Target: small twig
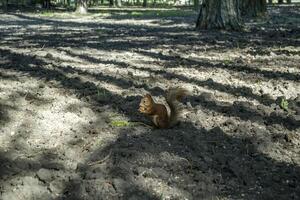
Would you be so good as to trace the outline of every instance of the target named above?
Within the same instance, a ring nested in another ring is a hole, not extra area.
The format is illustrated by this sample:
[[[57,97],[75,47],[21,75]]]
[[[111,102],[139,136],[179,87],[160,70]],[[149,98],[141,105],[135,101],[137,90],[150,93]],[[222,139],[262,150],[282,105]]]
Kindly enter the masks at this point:
[[[28,93],[27,91],[24,97],[25,101],[26,100]]]
[[[87,164],[90,166],[103,163],[104,162],[111,156],[111,152],[113,151],[110,150],[109,154],[104,158],[101,160],[89,163]]]
[[[33,50],[33,52],[40,51],[44,49],[45,45],[44,43],[42,47],[35,50]]]

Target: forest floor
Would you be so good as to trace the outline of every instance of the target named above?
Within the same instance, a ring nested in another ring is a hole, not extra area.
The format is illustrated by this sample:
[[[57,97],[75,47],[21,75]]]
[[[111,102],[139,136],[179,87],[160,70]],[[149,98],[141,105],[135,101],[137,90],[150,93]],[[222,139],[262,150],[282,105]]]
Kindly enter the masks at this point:
[[[137,10],[133,11],[82,15],[60,12],[20,13],[0,13],[0,200],[27,199],[210,199],[300,199],[300,7],[270,7],[268,19],[247,22],[244,33],[233,32],[195,31],[194,27],[197,14],[192,11],[176,11],[172,10],[156,11]],[[175,85],[189,88],[194,93],[184,101],[185,111],[180,124],[172,129],[160,130],[138,123],[142,122],[151,125],[149,119],[138,113],[138,105],[142,96],[148,92],[154,95],[157,101],[163,101],[164,90]]]

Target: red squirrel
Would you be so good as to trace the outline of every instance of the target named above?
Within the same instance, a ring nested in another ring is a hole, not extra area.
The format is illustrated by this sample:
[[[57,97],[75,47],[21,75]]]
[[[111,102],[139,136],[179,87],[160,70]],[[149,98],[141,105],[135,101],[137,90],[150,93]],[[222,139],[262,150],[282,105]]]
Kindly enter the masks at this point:
[[[169,128],[173,126],[178,122],[178,118],[180,114],[180,108],[179,103],[182,99],[184,97],[190,94],[190,93],[187,89],[179,88],[170,88],[167,93],[166,96],[166,101],[170,109],[170,113],[169,115],[166,106],[162,104],[155,103],[151,95],[150,94],[146,94],[142,99],[139,105],[139,111],[144,114],[145,114],[151,117],[153,122],[156,127],[161,128]]]

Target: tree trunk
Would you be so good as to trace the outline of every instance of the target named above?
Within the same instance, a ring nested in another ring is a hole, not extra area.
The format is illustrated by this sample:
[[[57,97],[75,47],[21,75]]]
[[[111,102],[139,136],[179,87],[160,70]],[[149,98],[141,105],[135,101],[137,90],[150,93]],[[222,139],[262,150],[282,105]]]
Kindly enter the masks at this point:
[[[287,0],[287,3],[290,4],[292,3],[292,0]]]
[[[280,4],[283,4],[283,0],[278,0],[279,5]]]
[[[113,0],[109,0],[109,3],[110,7],[114,7],[115,5],[115,1]]]
[[[194,8],[197,12],[199,8],[199,0],[194,0]]]
[[[121,0],[115,0],[115,4],[117,7],[121,7],[122,5],[122,4]]]
[[[242,28],[241,23],[239,11],[239,0],[203,0],[202,6],[201,6],[197,21],[196,28],[199,29],[216,29],[235,30],[239,30]]]
[[[269,5],[270,4],[273,4],[273,0],[268,0]]]
[[[143,7],[147,7],[147,0],[143,0]]]
[[[50,8],[50,0],[44,0],[43,3],[43,8],[48,9]]]
[[[77,0],[76,8],[76,12],[77,12],[81,14],[86,14],[87,12],[87,0]]]
[[[8,4],[8,0],[3,0],[2,2],[2,6],[5,11],[7,10]]]
[[[260,16],[264,16],[266,13],[267,9],[266,4],[266,0],[241,0],[240,7],[242,16],[256,17]]]

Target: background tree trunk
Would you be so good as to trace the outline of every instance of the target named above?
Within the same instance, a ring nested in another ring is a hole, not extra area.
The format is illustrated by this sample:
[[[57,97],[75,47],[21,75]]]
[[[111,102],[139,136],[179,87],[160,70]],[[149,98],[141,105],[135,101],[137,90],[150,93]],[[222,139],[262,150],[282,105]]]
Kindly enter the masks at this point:
[[[48,9],[50,8],[50,0],[44,0],[43,3],[43,8]]]
[[[8,4],[8,0],[2,0],[2,6],[4,10],[7,10]]]
[[[194,8],[197,12],[199,8],[199,0],[194,0]]]
[[[273,4],[273,0],[268,0],[269,5],[270,4]]]
[[[115,4],[117,7],[121,7],[122,5],[122,4],[121,0],[115,0]]]
[[[77,0],[76,8],[76,12],[83,14],[86,14],[87,12],[87,0]]]
[[[113,0],[109,0],[109,3],[110,7],[114,7],[115,5],[115,1]]]
[[[147,0],[143,0],[143,7],[147,7]]]
[[[197,29],[218,29],[235,30],[239,30],[242,28],[240,19],[239,8],[239,0],[203,0],[202,6],[201,6],[196,26]]]
[[[280,4],[283,4],[283,0],[278,0],[279,5]]]
[[[241,12],[242,16],[256,17],[260,16],[264,16],[266,13],[267,9],[266,4],[266,0],[241,0],[240,5]]]

